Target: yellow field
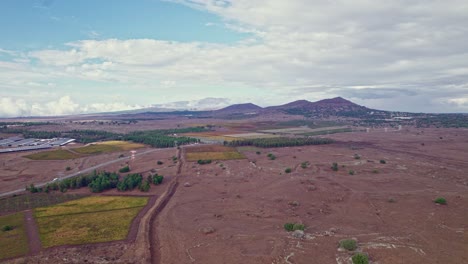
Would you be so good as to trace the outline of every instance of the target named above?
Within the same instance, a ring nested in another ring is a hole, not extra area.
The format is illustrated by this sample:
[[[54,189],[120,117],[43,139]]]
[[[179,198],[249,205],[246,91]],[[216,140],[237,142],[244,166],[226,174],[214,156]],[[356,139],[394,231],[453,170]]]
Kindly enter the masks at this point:
[[[0,227],[1,228],[7,225],[12,226],[13,230],[8,231],[4,231],[0,230],[0,259],[8,258],[27,254],[28,250],[28,241],[27,236],[25,231],[24,218],[23,212],[9,215],[0,216]]]
[[[46,248],[59,245],[82,244],[112,241],[126,239],[132,220],[146,204],[149,198],[145,197],[94,196],[47,207],[39,208],[35,209],[35,215],[39,230],[42,246]]]
[[[81,157],[81,155],[74,153],[71,152],[66,150],[59,149],[57,150],[49,151],[45,151],[28,155],[27,155],[23,157],[28,158],[34,160],[65,160],[79,158]]]
[[[82,154],[96,154],[107,153],[111,152],[124,151],[141,148],[145,146],[142,144],[135,143],[126,141],[107,141],[105,142],[101,142],[83,147],[78,148],[74,148],[73,151]]]
[[[78,158],[87,156],[88,155],[94,155],[122,151],[126,151],[141,148],[146,145],[125,141],[107,141],[105,142],[101,142],[82,147],[74,148],[69,150],[63,149],[54,150],[50,151],[45,151],[29,155],[23,156],[33,160],[65,160]]]
[[[233,151],[231,152],[198,152],[186,153],[186,158],[188,161],[207,160],[225,160],[240,159],[244,159],[245,157],[244,155],[238,152]]]
[[[35,217],[42,217],[75,214],[90,212],[105,211],[115,210],[127,208],[142,207],[146,205],[148,198],[146,197],[137,197],[115,196],[91,196],[84,198],[46,207],[38,208],[35,211]]]

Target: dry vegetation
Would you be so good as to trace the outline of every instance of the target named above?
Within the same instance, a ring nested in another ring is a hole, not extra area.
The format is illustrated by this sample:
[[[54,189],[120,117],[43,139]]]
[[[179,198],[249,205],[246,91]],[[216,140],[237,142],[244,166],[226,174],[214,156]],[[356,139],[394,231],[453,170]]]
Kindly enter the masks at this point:
[[[39,230],[42,246],[46,248],[61,245],[94,243],[126,239],[132,220],[146,204],[149,198],[145,197],[127,197],[105,196],[93,196],[48,207],[38,208],[35,211],[36,220],[39,226]]]
[[[218,145],[199,145],[201,146],[191,147],[186,149],[186,158],[188,161],[209,160],[225,160],[240,159],[244,159],[245,157],[244,155],[238,152],[235,148]]]
[[[0,259],[8,258],[23,255],[28,252],[28,242],[25,229],[24,221],[24,217],[23,213],[18,213],[2,216],[0,216]],[[11,226],[12,230],[7,231],[3,231],[2,228],[6,226]]]
[[[74,159],[82,157],[89,155],[96,155],[105,153],[109,153],[129,150],[136,149],[144,147],[145,145],[126,141],[108,141],[88,145],[87,146],[70,149],[61,149],[49,151],[45,151],[28,155],[24,157],[34,160],[63,160]]]

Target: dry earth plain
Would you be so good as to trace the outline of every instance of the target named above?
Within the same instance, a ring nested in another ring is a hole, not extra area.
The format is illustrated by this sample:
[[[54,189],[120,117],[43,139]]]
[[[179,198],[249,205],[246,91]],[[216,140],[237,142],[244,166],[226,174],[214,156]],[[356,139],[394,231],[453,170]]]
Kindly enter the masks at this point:
[[[165,176],[175,175],[147,194],[168,198],[164,207],[159,207],[140,218],[141,224],[131,230],[136,238],[122,241],[78,246],[65,246],[48,249],[30,257],[8,260],[12,263],[279,263],[348,263],[351,253],[338,249],[338,241],[354,237],[358,242],[358,251],[366,252],[373,263],[467,263],[468,187],[468,129],[412,129],[395,132],[388,132],[373,130],[369,133],[348,133],[329,135],[338,142],[330,145],[264,149],[239,148],[248,159],[236,160],[225,160],[202,165],[184,160],[182,148],[181,161],[176,165],[170,162],[175,149],[153,153],[135,160],[132,172],[148,173],[154,169]],[[306,227],[304,234],[287,232],[282,226],[288,222],[303,223]],[[433,202],[438,197],[445,197],[448,205],[439,205]],[[139,239],[139,235],[150,232],[149,240]],[[117,170],[122,164],[112,164],[107,170]],[[338,163],[338,171],[331,170],[332,162]],[[164,162],[160,169],[155,163],[158,159]],[[271,152],[277,158],[271,161],[267,156]],[[65,161],[56,166],[64,169]],[[116,190],[103,194],[117,194]],[[149,229],[141,223],[150,223]],[[292,168],[290,173],[285,172],[286,168]]]

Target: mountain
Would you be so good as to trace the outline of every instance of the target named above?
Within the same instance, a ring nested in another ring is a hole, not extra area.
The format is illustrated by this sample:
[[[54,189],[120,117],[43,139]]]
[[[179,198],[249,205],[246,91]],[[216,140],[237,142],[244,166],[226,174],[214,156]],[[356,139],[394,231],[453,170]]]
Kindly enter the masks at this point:
[[[312,102],[305,100],[300,100],[277,106],[273,106],[265,108],[265,111],[272,112],[280,112],[295,115],[301,115],[321,117],[334,116],[347,116],[351,117],[356,116],[364,116],[369,114],[373,110],[356,104],[341,97],[336,97],[334,98],[321,100],[316,102]]]
[[[236,104],[217,110],[213,111],[216,113],[225,113],[229,114],[234,113],[256,113],[262,110],[263,108],[257,105],[250,103],[246,103],[244,104]]]

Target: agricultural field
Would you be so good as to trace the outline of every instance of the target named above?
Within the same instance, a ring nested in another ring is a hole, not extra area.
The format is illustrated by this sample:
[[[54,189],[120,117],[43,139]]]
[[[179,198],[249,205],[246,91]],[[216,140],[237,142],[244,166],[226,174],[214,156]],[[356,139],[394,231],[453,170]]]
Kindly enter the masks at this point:
[[[326,131],[339,131],[348,132],[342,130],[346,129],[350,129],[346,126],[338,126],[328,127],[314,128],[310,128],[307,126],[304,126],[300,127],[287,128],[279,129],[272,129],[259,131],[264,133],[283,134],[304,135],[319,135],[316,133],[318,133],[322,132],[326,134]]]
[[[145,146],[142,144],[125,141],[106,141],[88,145],[84,147],[76,148],[72,150],[80,154],[90,155],[106,153],[122,151],[126,151],[136,149],[142,148]]]
[[[24,156],[26,158],[33,160],[65,160],[74,159],[82,157],[82,155],[75,153],[69,151],[65,149],[57,149],[59,150],[45,151],[44,151]]]
[[[62,245],[82,244],[112,241],[125,239],[128,233],[132,221],[141,209],[146,205],[148,198],[144,197],[100,196],[93,196],[60,204],[53,206],[44,207],[35,209],[34,214],[39,227],[39,232],[42,245],[45,248]]]
[[[106,141],[87,145],[87,146],[69,149],[61,149],[49,151],[45,151],[24,156],[25,157],[34,160],[65,160],[74,159],[91,155],[96,155],[105,153],[109,153],[129,150],[142,148],[146,145],[125,141]]]
[[[0,216],[0,260],[5,258],[9,258],[26,254],[28,251],[28,242],[26,232],[25,230],[24,215],[23,213],[17,213],[13,214]],[[4,230],[6,226],[10,226],[12,230]]]
[[[230,132],[222,131],[209,131],[207,132],[189,133],[185,133],[181,135],[184,136],[191,137],[199,139],[203,141],[216,141],[220,142],[227,141],[232,141],[237,139],[232,137],[224,135],[227,133],[235,133],[235,131],[228,131]]]
[[[80,194],[54,194],[39,193],[35,194],[27,194],[11,197],[0,199],[0,215],[11,212],[17,212],[34,208],[48,206],[60,203],[85,197],[88,195]]]
[[[224,160],[243,159],[245,158],[243,154],[239,153],[235,148],[218,145],[202,145],[198,146],[186,148],[186,158],[188,161],[207,160]]]
[[[248,133],[234,134],[224,135],[227,137],[234,138],[235,140],[248,139],[268,138],[278,137],[280,136],[276,135],[275,135],[263,133],[257,133],[253,132],[255,133]]]

